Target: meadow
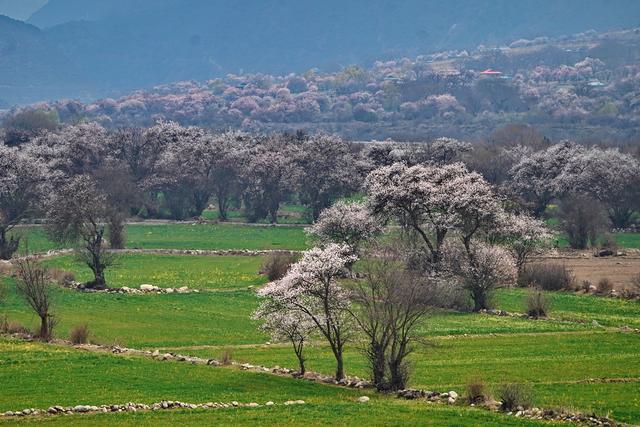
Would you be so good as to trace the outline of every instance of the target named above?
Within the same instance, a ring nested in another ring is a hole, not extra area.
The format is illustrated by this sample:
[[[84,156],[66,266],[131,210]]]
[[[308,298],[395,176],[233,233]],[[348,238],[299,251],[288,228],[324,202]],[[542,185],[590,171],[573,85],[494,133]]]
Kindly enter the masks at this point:
[[[291,250],[303,250],[307,248],[307,238],[302,227],[298,226],[279,226],[232,224],[210,224],[188,223],[169,224],[145,223],[133,223],[126,226],[126,248],[143,249],[188,249],[211,250],[231,250],[236,249],[259,250],[284,249]],[[44,228],[40,226],[18,227],[11,232],[22,236],[22,250],[28,244],[29,252],[43,252],[68,246],[53,242],[48,238]]]
[[[214,289],[223,290],[244,288],[266,283],[266,278],[259,274],[264,257],[254,256],[198,256],[128,253],[119,255],[116,259],[115,264],[106,271],[106,279],[109,286],[115,288],[124,286],[137,287],[142,284],[151,284],[166,288],[178,288],[184,286],[194,289]],[[92,279],[92,272],[72,255],[45,260],[44,265],[50,268],[73,272],[77,281],[86,282]]]
[[[474,408],[433,405],[364,392],[224,367],[217,368],[87,352],[60,346],[0,339],[0,411],[54,405],[121,403],[132,401],[147,403],[167,399],[195,402],[235,400],[260,402],[304,399],[308,403],[299,407],[246,408],[227,410],[74,416],[75,425],[175,425],[218,424],[227,423],[268,425],[327,424],[347,425],[365,416],[375,425],[539,425],[543,423],[516,419]],[[543,320],[436,310],[419,326],[420,339],[411,357],[413,373],[411,387],[463,393],[468,381],[479,378],[493,391],[503,382],[531,383],[536,406],[572,408],[611,416],[618,421],[640,423],[640,334],[621,332],[622,325],[640,329],[640,302],[572,293],[550,292],[551,318]],[[227,352],[234,361],[295,368],[296,358],[286,343],[272,343],[250,317],[258,302],[254,287],[267,282],[259,273],[262,257],[124,254],[106,277],[111,287],[148,283],[163,287],[189,286],[202,292],[190,294],[130,295],[80,292],[56,287],[53,297],[58,336],[65,339],[73,326],[88,324],[92,342],[218,358]],[[185,249],[256,248],[303,249],[307,243],[301,227],[258,227],[239,225],[210,225],[170,224],[128,226],[129,246]],[[16,292],[14,279],[5,277],[6,299],[0,306],[0,315],[34,328],[38,321]],[[318,338],[307,349],[307,369],[330,374],[334,368],[331,352]],[[362,354],[362,341],[357,338],[347,345],[346,362],[347,374],[367,377],[367,365]],[[522,313],[526,292],[520,289],[502,289],[495,295],[496,308]],[[89,280],[89,272],[69,254],[45,259],[46,266],[72,271],[78,280]],[[47,417],[42,419],[0,420],[0,424],[64,423],[67,418]],[[363,392],[373,399],[365,406],[355,402]],[[41,235],[41,228],[30,228],[30,244]]]

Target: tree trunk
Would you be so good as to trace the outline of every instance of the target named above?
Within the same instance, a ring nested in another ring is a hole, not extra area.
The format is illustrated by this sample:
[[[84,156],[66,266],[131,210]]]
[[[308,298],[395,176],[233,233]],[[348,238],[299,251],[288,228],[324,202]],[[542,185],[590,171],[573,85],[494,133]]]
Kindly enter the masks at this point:
[[[0,228],[0,259],[5,260],[10,260],[14,253],[18,250],[20,239],[21,238],[12,236],[8,241],[6,234],[8,229],[4,228]]]
[[[484,309],[488,309],[487,304],[486,292],[485,292],[481,289],[474,289],[472,292],[472,298],[474,302],[474,312],[477,312]]]
[[[384,349],[377,348],[372,350],[372,354],[371,356],[373,360],[371,360],[372,368],[372,379],[374,384],[379,391],[383,391],[387,390],[389,386],[385,380],[385,364]]]
[[[104,232],[102,228],[96,235],[93,241],[88,245],[87,249],[90,253],[91,259],[90,267],[94,274],[94,281],[88,285],[95,289],[106,289],[106,281],[104,275],[105,265],[104,267],[102,256],[102,244]]]
[[[123,249],[125,246],[125,241],[124,220],[123,216],[119,213],[115,213],[110,216],[109,221],[109,244],[112,249]]]
[[[339,381],[345,378],[344,370],[344,366],[342,352],[340,352],[336,354],[335,353],[337,365],[336,366],[336,373],[335,378],[338,382]]]
[[[49,318],[48,314],[44,314],[46,315],[40,317],[41,322],[40,327],[39,334],[39,338],[46,341],[50,340],[51,337],[50,334]]]
[[[206,208],[208,204],[210,196],[209,192],[199,191],[194,191],[193,197],[194,205],[195,212],[196,216],[201,216],[203,212]]]
[[[218,205],[218,210],[219,214],[218,216],[220,221],[225,221],[229,218],[227,218],[228,203],[228,198],[226,194],[224,194],[218,193],[217,197]]]

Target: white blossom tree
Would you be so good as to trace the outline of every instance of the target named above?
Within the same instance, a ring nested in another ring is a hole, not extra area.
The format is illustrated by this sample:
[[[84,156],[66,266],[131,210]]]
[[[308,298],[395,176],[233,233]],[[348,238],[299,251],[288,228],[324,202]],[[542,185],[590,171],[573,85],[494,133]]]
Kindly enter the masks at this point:
[[[288,342],[291,344],[298,361],[299,369],[298,375],[304,376],[306,372],[304,352],[304,348],[316,326],[308,316],[299,311],[289,311],[281,310],[278,304],[274,304],[269,300],[265,300],[253,315],[254,319],[264,321],[260,326],[260,329],[270,334],[272,340],[276,342]]]
[[[296,189],[300,172],[295,160],[297,156],[297,146],[278,136],[273,136],[265,138],[259,138],[249,147],[243,151],[241,166],[241,179],[244,190],[243,195],[248,218],[251,222],[268,217],[272,224],[277,222],[277,215],[280,205],[292,191]]]
[[[86,285],[91,288],[102,289],[107,286],[104,273],[107,267],[113,264],[115,257],[106,251],[105,232],[107,227],[103,224],[108,220],[108,206],[106,196],[100,192],[93,178],[88,175],[80,175],[71,179],[68,183],[57,190],[47,203],[48,233],[53,240],[60,242],[81,242],[76,255],[90,268],[94,275],[94,280]]]
[[[323,209],[329,206],[332,200],[338,197],[350,194],[360,188],[362,179],[355,164],[356,162],[348,143],[336,136],[331,136],[324,134],[320,134],[311,137],[301,143],[298,159],[300,174],[300,182],[299,189],[303,200],[311,209],[312,218],[316,220]]]
[[[510,171],[511,179],[507,187],[519,196],[528,204],[535,215],[540,216],[546,209],[548,204],[553,198],[558,196],[560,191],[557,185],[557,179],[563,172],[570,160],[578,156],[583,152],[582,148],[572,143],[567,142],[551,146],[547,149],[523,157]]]
[[[526,214],[508,214],[499,220],[500,225],[490,232],[490,240],[506,244],[511,250],[514,256],[518,273],[520,273],[530,255],[538,249],[544,247],[552,236],[552,234],[543,222]]]
[[[350,202],[339,201],[330,207],[322,211],[319,218],[310,228],[306,229],[307,233],[316,238],[323,244],[332,243],[346,244],[350,248],[352,253],[356,255],[360,255],[360,249],[363,243],[373,238],[382,232],[382,226],[378,218],[377,218],[370,213],[366,204],[361,202]]]
[[[343,353],[345,344],[350,337],[350,317],[347,310],[350,304],[348,291],[341,286],[338,279],[345,274],[347,265],[354,262],[356,258],[347,245],[330,244],[323,248],[317,247],[305,252],[301,260],[294,264],[289,270],[285,277],[278,281],[271,282],[258,291],[258,296],[267,299],[268,303],[284,313],[291,312],[296,312],[305,316],[314,323],[317,329],[328,342],[336,361],[336,380],[341,380],[345,377],[344,368]]]
[[[469,293],[474,305],[474,311],[490,308],[492,295],[495,289],[505,286],[513,285],[517,277],[517,270],[515,261],[509,251],[499,246],[488,244],[481,241],[477,241],[467,246],[454,243],[447,245],[445,257],[448,269],[453,275],[461,280],[461,284]]]
[[[48,169],[44,163],[22,151],[0,144],[0,259],[10,259],[18,248],[20,239],[18,236],[9,236],[8,233],[23,219],[34,212],[40,205],[46,190],[47,185],[46,180],[50,177]]]
[[[464,164],[458,163],[443,166],[427,165],[419,165],[408,167],[403,164],[397,163],[393,165],[377,169],[368,176],[365,184],[369,198],[369,207],[373,213],[398,220],[402,226],[417,233],[424,244],[430,263],[437,264],[441,258],[441,248],[448,233],[452,230],[458,232],[465,244],[469,244],[477,233],[493,226],[502,212],[500,200],[495,196],[490,185],[477,173],[468,171]]]
[[[622,153],[616,149],[608,149],[604,150],[597,147],[593,147],[570,158],[555,182],[558,193],[563,195],[580,194],[588,194],[605,205],[614,226],[623,228],[628,225],[634,211],[640,207],[640,162],[632,156]]]

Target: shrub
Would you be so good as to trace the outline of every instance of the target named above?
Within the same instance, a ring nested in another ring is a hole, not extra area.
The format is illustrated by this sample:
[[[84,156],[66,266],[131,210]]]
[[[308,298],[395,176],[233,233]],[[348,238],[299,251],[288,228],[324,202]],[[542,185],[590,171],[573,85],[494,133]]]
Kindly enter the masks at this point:
[[[232,352],[227,350],[223,352],[220,359],[220,363],[223,365],[231,365],[233,359]]]
[[[295,262],[295,258],[292,254],[280,253],[275,253],[268,256],[265,260],[262,266],[261,273],[267,276],[270,281],[278,280],[285,276],[290,266]]]
[[[618,249],[619,247],[617,242],[612,234],[608,233],[606,233],[602,238],[600,244],[600,248],[604,250],[609,250],[613,252],[614,254]]]
[[[75,281],[75,276],[73,272],[66,271],[61,269],[54,268],[50,268],[46,271],[51,280],[63,286],[71,284]]]
[[[84,344],[88,343],[89,333],[89,329],[87,325],[78,325],[73,328],[70,333],[70,339],[72,343],[76,345],[79,344]]]
[[[586,293],[590,293],[593,285],[589,280],[583,280],[581,285],[581,289]]]
[[[556,263],[537,263],[525,266],[520,273],[518,279],[518,284],[522,287],[537,286],[547,291],[570,290],[574,289],[575,278],[572,273],[565,265]]]
[[[483,403],[489,399],[489,396],[487,392],[485,383],[479,378],[474,378],[467,383],[466,388],[466,396],[469,404],[476,404]]]
[[[0,332],[9,334],[24,333],[29,333],[28,329],[18,322],[14,321],[10,321],[5,314],[0,320]]]
[[[601,295],[606,295],[610,294],[613,289],[613,283],[610,279],[606,278],[603,278],[597,283],[596,288],[597,288],[596,292]]]
[[[630,285],[628,288],[622,290],[620,295],[626,299],[634,299],[640,296],[640,273],[633,276],[631,280]]]
[[[549,312],[549,301],[547,297],[542,289],[538,287],[531,287],[527,296],[525,299],[526,311],[527,315],[535,318],[546,317]]]
[[[12,264],[11,264],[7,262],[0,262],[0,276],[4,276],[8,277],[12,276],[14,272],[13,271]]]
[[[498,395],[501,402],[501,409],[505,411],[510,411],[519,410],[519,408],[526,409],[531,407],[533,401],[531,388],[524,384],[512,383],[508,383],[501,386],[498,391]]]

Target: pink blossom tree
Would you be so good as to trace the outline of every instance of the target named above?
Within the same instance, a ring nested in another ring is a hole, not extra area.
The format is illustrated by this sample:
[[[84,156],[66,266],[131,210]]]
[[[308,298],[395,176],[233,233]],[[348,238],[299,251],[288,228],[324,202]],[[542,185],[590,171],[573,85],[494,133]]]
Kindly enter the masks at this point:
[[[345,344],[349,339],[351,330],[350,317],[347,309],[350,305],[349,292],[340,285],[338,279],[344,275],[348,264],[355,262],[356,258],[347,245],[330,244],[321,249],[317,247],[305,252],[301,260],[294,264],[289,270],[285,277],[278,281],[272,282],[259,290],[258,295],[266,300],[279,311],[284,313],[291,312],[299,313],[310,319],[329,344],[336,361],[336,371],[335,378],[339,381],[345,377],[344,368],[343,353]]]

